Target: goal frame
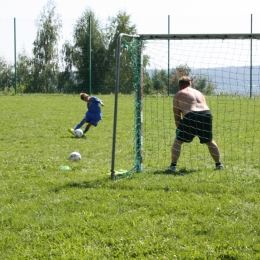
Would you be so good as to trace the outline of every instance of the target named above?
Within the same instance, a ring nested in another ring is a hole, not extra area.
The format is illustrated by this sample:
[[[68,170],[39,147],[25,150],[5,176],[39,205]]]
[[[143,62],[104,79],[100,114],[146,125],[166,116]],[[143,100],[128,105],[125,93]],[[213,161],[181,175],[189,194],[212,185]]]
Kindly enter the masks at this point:
[[[142,41],[155,40],[205,40],[216,39],[220,40],[239,39],[243,40],[247,39],[250,40],[250,97],[252,97],[252,55],[253,57],[252,48],[252,39],[260,40],[260,33],[233,34],[142,34],[132,35],[121,33],[118,37],[117,41],[116,64],[116,77],[115,90],[114,113],[113,131],[112,144],[111,167],[111,179],[116,180],[117,178],[115,168],[116,139],[117,127],[118,101],[119,88],[120,76],[120,58],[122,41],[123,37],[134,38]],[[142,43],[138,55],[140,55],[140,82],[138,91],[137,95],[139,105],[135,112],[135,122],[138,123],[140,129],[135,134],[135,145],[137,149],[135,156],[137,162],[134,167],[137,172],[142,172],[143,165],[142,167],[143,160],[142,156],[143,142],[142,131],[143,115],[142,109],[143,87],[142,76],[143,72],[142,63],[142,53],[143,45]]]

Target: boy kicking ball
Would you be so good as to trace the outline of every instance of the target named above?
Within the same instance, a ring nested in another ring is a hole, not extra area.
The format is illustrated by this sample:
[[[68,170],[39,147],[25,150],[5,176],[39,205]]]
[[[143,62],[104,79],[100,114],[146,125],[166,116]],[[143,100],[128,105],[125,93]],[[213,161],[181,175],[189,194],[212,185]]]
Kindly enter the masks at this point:
[[[88,111],[86,112],[85,117],[81,120],[82,121],[73,128],[75,129],[69,129],[69,132],[73,134],[74,136],[74,132],[77,128],[78,129],[84,125],[86,123],[88,124],[83,132],[83,137],[85,137],[85,135],[89,129],[92,125],[96,127],[97,126],[99,121],[102,120],[101,106],[104,106],[103,101],[98,98],[94,96],[89,96],[88,94],[84,93],[80,93],[80,97],[83,101],[87,102],[87,107]]]

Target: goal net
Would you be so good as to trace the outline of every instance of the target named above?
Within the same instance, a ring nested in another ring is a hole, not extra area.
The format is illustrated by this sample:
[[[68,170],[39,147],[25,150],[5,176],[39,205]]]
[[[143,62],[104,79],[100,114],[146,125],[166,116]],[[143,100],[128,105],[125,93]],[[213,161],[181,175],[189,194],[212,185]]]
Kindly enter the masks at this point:
[[[204,94],[213,116],[213,138],[218,144],[221,155],[221,161],[225,167],[224,171],[237,173],[242,171],[259,172],[260,140],[260,122],[259,118],[260,110],[260,34],[201,35],[140,35],[132,36],[121,34],[118,40],[117,65],[114,116],[113,140],[111,173],[111,178],[114,179],[130,175],[135,172],[160,173],[165,173],[171,162],[171,149],[175,136],[175,127],[173,111],[173,98],[178,90],[178,79],[185,75],[191,77],[193,86]],[[184,143],[178,163],[178,170],[180,174],[195,172],[214,171],[215,165],[206,145],[201,145],[197,137],[190,143]],[[127,84],[120,76],[131,65],[131,75],[132,91],[128,96],[122,95]],[[130,122],[125,123],[128,117]],[[130,112],[126,108],[131,107]]]

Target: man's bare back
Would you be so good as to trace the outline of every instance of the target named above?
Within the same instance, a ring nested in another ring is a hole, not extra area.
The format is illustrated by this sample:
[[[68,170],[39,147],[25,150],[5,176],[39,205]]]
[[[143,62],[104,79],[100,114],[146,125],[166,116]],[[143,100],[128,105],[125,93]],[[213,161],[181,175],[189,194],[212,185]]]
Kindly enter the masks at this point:
[[[186,87],[182,89],[175,95],[174,100],[174,106],[175,106],[179,109],[183,116],[183,117],[188,113],[192,111],[202,111],[209,110],[209,107],[207,106],[205,98],[203,94],[199,91],[191,87]]]

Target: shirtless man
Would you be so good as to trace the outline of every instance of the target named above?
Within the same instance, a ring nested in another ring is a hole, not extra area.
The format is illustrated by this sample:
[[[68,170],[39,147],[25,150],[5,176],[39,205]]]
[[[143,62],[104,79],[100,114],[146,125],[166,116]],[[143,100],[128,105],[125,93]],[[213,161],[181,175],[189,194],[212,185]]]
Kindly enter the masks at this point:
[[[172,155],[172,162],[168,170],[175,171],[177,167],[177,162],[181,152],[181,147],[183,142],[191,143],[195,136],[198,136],[200,140],[200,143],[204,144],[205,143],[208,147],[210,154],[215,162],[216,167],[217,171],[223,168],[223,166],[220,161],[220,154],[219,149],[216,142],[212,139],[212,116],[209,108],[206,103],[204,95],[199,91],[191,87],[191,80],[188,76],[184,76],[179,79],[179,89],[178,93],[174,96],[173,103],[173,110],[176,127],[176,137],[173,144],[171,153]]]

